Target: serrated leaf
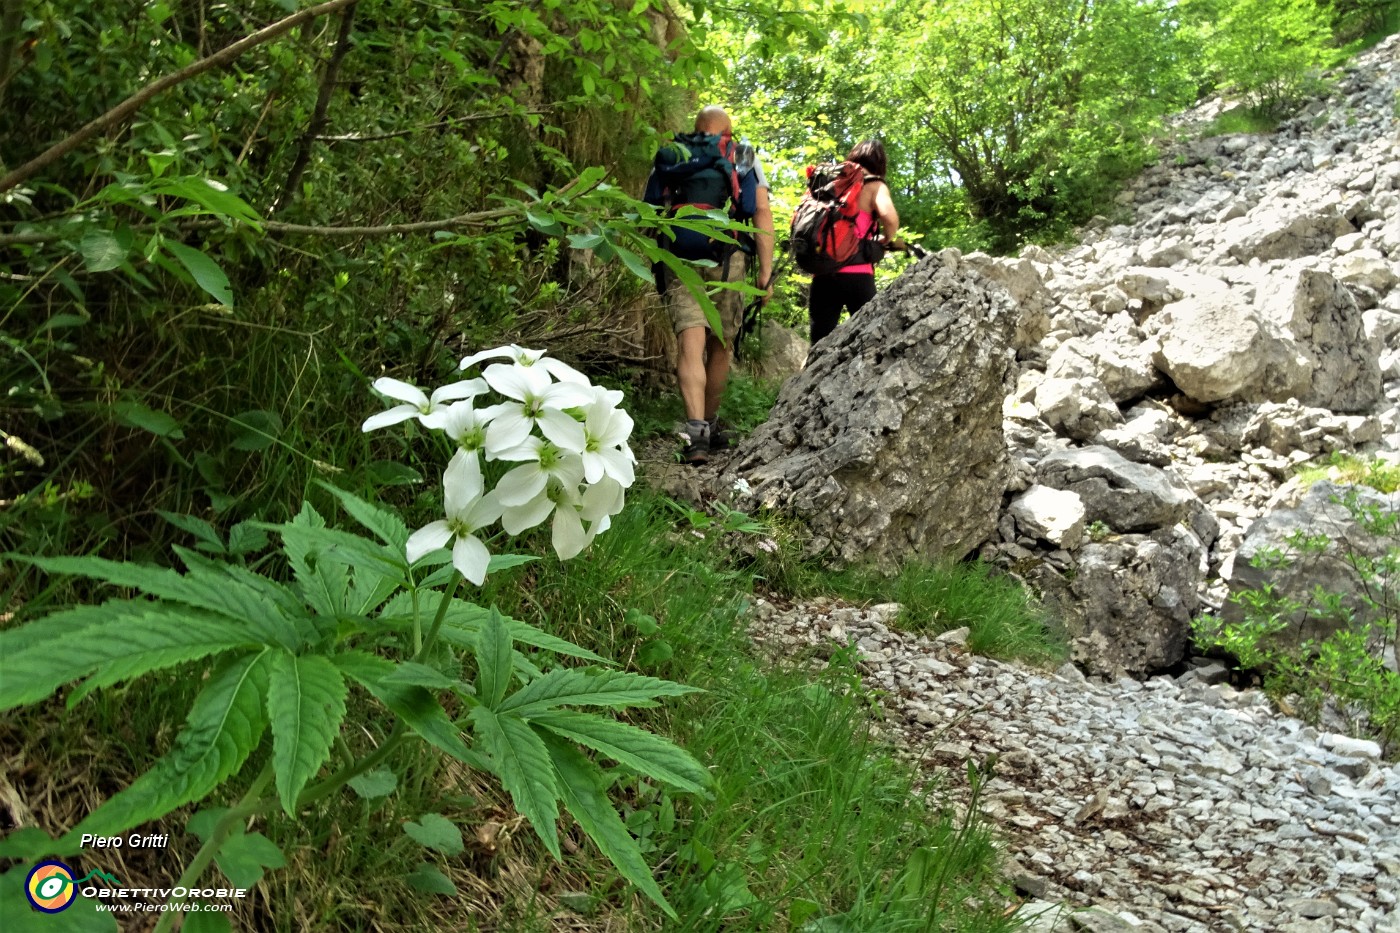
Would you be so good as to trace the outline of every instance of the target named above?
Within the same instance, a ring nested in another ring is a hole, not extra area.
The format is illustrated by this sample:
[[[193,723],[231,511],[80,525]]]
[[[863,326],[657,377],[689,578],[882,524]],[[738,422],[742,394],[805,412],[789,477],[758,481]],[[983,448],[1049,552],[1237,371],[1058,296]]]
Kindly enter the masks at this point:
[[[394,772],[383,769],[378,769],[366,772],[350,779],[348,783],[357,795],[365,799],[373,799],[387,796],[395,791],[398,781]]]
[[[335,656],[332,660],[341,671],[359,683],[389,709],[401,718],[410,729],[432,745],[474,768],[491,771],[489,762],[480,754],[469,749],[463,741],[458,730],[438,701],[422,687],[393,685],[384,681],[396,666],[390,661],[364,652],[348,651]]]
[[[477,643],[477,635],[491,610],[454,597],[449,604],[440,633],[442,639],[457,647],[474,649]],[[560,654],[604,664],[613,662],[590,651],[519,620],[502,616],[512,641]],[[403,593],[386,603],[380,613],[385,617],[410,617],[412,604],[410,594]],[[437,592],[420,593],[420,610],[424,618],[434,618],[443,594]]]
[[[604,792],[605,778],[600,769],[575,748],[560,739],[547,736],[544,741],[556,778],[556,784],[567,810],[598,847],[599,851],[615,865],[621,874],[674,919],[676,914],[664,897],[641,853],[640,849]]]
[[[77,855],[82,851],[77,840],[54,840],[48,833],[37,827],[22,827],[10,832],[4,839],[0,839],[0,858],[32,861],[47,857],[63,857]]]
[[[229,807],[214,807],[201,810],[192,815],[186,823],[186,831],[203,841],[207,841],[217,829],[219,823],[229,811]]]
[[[491,709],[499,707],[511,682],[513,666],[513,654],[509,631],[498,611],[492,607],[480,627],[474,652],[478,666],[476,686],[477,694],[481,702]]]
[[[375,460],[364,464],[360,469],[366,478],[376,486],[396,486],[422,483],[424,478],[420,472],[398,461],[390,460]]]
[[[593,749],[646,777],[653,778],[683,790],[701,794],[712,781],[709,772],[689,754],[667,739],[654,733],[598,715],[567,710],[549,710],[531,718],[532,723]]]
[[[275,443],[283,431],[283,420],[277,413],[263,410],[250,410],[233,417],[229,423],[233,436],[229,443],[232,448],[249,452],[263,450]]]
[[[41,700],[62,685],[92,674],[89,688],[104,686],[180,663],[231,650],[256,646],[261,639],[246,625],[240,625],[224,617],[214,617],[180,607],[138,602],[89,607],[106,618],[63,636],[59,645],[46,638],[0,657],[0,709],[8,709]]]
[[[79,244],[79,251],[83,258],[85,270],[94,273],[109,271],[118,268],[126,260],[127,251],[111,231],[98,229],[89,229],[83,236]]]
[[[166,412],[156,411],[141,403],[128,399],[116,401],[112,406],[112,410],[118,421],[129,426],[144,430],[156,436],[182,440],[184,436],[180,422]]]
[[[114,835],[139,824],[160,818],[179,806],[201,799],[238,771],[256,746],[266,726],[262,699],[267,686],[269,648],[255,653],[228,660],[213,672],[191,707],[186,723],[170,751],[124,790],[116,794],[72,830],[70,834]]]
[[[285,812],[294,818],[297,799],[305,786],[326,761],[345,715],[347,687],[340,672],[326,657],[319,655],[293,656],[286,652],[276,652],[271,662],[272,668],[267,697],[267,707],[273,735],[273,758],[276,787]]]
[[[422,893],[449,895],[456,895],[458,890],[448,877],[437,868],[429,863],[423,862],[412,872],[405,879],[411,887]]]
[[[398,514],[386,508],[372,504],[355,496],[347,491],[325,482],[317,483],[334,495],[349,515],[387,544],[400,549],[405,546],[410,534],[408,528]]]
[[[568,669],[559,669],[532,681],[505,699],[498,709],[502,712],[511,711],[528,718],[550,709],[565,705],[622,707],[654,705],[654,697],[679,696],[700,691],[696,688],[629,672]]]
[[[406,822],[403,827],[406,833],[424,847],[452,855],[461,854],[465,849],[460,829],[443,815],[435,813],[430,813],[422,816],[418,822]]]
[[[115,586],[133,588],[151,596],[218,614],[238,624],[238,629],[257,633],[260,639],[296,647],[296,629],[279,609],[299,612],[296,595],[275,582],[239,567],[210,561],[177,546],[176,553],[198,570],[185,574],[172,570],[85,556],[37,558],[20,555],[6,555],[32,564],[50,573],[77,575],[99,580]]]
[[[385,678],[385,683],[403,685],[418,686],[431,690],[449,690],[464,686],[460,681],[450,677],[442,672],[426,665],[415,662],[399,662],[394,671]]]
[[[556,860],[561,858],[556,824],[558,817],[558,794],[548,753],[541,738],[525,721],[514,715],[500,715],[485,706],[477,706],[470,715],[476,734],[494,765],[492,769],[510,795],[517,810],[529,821],[539,837]]]
[[[206,546],[215,553],[225,553],[224,544],[218,533],[210,523],[195,516],[179,514],[158,509],[158,514],[167,522],[194,536],[201,544]]]
[[[269,544],[269,537],[266,531],[257,527],[250,522],[244,521],[230,527],[227,548],[228,553],[236,556],[249,554],[261,550]]]
[[[220,846],[215,857],[219,868],[234,886],[240,888],[252,888],[261,880],[265,868],[285,868],[285,857],[279,848],[262,833],[233,833]]]

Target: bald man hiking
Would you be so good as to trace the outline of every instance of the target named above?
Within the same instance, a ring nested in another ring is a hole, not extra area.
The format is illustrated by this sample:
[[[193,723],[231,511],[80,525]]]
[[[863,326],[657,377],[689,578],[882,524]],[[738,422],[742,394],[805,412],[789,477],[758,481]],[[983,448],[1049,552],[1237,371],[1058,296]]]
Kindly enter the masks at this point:
[[[736,144],[729,115],[719,106],[706,106],[697,113],[694,133],[680,133],[658,153],[644,199],[671,212],[686,204],[708,209],[728,207],[730,218],[753,225],[760,233],[755,237],[739,237],[740,245],[718,241],[692,231],[677,231],[676,239],[665,244],[678,257],[693,260],[711,260],[715,265],[699,269],[704,282],[735,282],[744,279],[750,255],[758,261],[757,286],[765,292],[760,299],[766,304],[772,293],[773,223],[766,177],[746,140]],[[658,282],[678,343],[677,378],[687,417],[684,463],[705,464],[711,452],[728,446],[728,438],[718,427],[716,418],[730,369],[730,345],[738,336],[743,314],[743,297],[734,290],[719,290],[714,297],[724,334],[714,334],[696,295],[672,275]]]

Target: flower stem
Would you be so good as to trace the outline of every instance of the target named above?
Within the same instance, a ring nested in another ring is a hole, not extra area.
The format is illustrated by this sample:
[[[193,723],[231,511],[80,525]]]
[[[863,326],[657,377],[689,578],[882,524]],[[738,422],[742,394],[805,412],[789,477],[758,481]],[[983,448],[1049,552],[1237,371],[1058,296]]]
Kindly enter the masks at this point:
[[[237,826],[260,809],[266,802],[261,797],[273,778],[274,770],[270,760],[255,779],[241,800],[220,819],[209,836],[180,876],[174,887],[187,888],[194,886],[213,860],[218,850]],[[176,917],[180,915],[179,911],[168,910],[163,912],[154,933],[168,933]]]
[[[452,580],[443,591],[441,600],[427,637],[411,659],[415,662],[421,662],[435,643],[451,602],[463,579],[461,571],[454,571]]]
[[[385,741],[373,752],[358,761],[345,766],[320,783],[305,789],[297,799],[297,809],[302,809],[323,799],[338,790],[355,777],[383,761],[400,745],[406,736],[406,728],[402,720],[398,720]]]

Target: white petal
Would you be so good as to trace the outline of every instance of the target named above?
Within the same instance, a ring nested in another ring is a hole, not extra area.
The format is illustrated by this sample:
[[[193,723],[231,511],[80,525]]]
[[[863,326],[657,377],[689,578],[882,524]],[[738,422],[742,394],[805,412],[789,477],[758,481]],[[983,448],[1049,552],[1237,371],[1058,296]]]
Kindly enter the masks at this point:
[[[519,406],[515,406],[514,410],[503,412],[492,421],[486,431],[486,449],[491,456],[499,457],[501,452],[518,447],[529,437],[533,422],[525,417],[521,412]]]
[[[474,531],[481,531],[497,521],[502,515],[504,506],[494,488],[475,501],[465,516],[464,521]]]
[[[386,411],[370,416],[362,425],[362,432],[368,432],[391,425],[403,422],[419,415],[419,409],[413,405],[400,405]]]
[[[562,411],[547,408],[541,411],[537,420],[541,433],[549,440],[563,450],[578,453],[585,448],[587,440],[583,425]]]
[[[526,348],[513,344],[509,346],[509,355],[519,364],[523,366],[528,366],[532,365],[541,359],[545,355],[546,350],[537,350]]]
[[[453,565],[470,582],[479,586],[484,582],[490,562],[490,554],[484,543],[474,536],[459,536],[453,548]]]
[[[428,396],[416,387],[406,382],[388,377],[381,377],[373,382],[373,387],[377,392],[394,399],[410,403],[421,409],[429,404]]]
[[[548,386],[538,395],[547,407],[561,410],[586,406],[593,401],[592,393],[587,386],[569,382],[560,382]]]
[[[504,347],[499,347],[489,350],[481,351],[464,358],[459,365],[459,369],[464,370],[475,364],[487,359],[500,358],[510,358],[512,355],[510,348]]]
[[[603,444],[607,446],[620,446],[625,444],[634,427],[634,421],[626,411],[620,410],[615,410],[609,421],[606,433],[602,439]]]
[[[584,466],[581,456],[569,453],[561,455],[552,468],[548,471],[549,475],[561,483],[564,487],[572,489],[577,488],[584,478]]]
[[[568,505],[556,509],[552,530],[552,544],[560,560],[566,560],[575,557],[590,543],[592,536],[585,531],[576,510]]]
[[[483,376],[492,389],[510,398],[521,400],[539,398],[550,385],[549,376],[543,372],[516,364],[493,364],[485,369]]]
[[[435,406],[443,402],[460,400],[474,397],[488,391],[488,386],[484,379],[478,378],[473,378],[452,383],[434,390],[430,398],[430,404]]]
[[[594,397],[596,403],[614,408],[622,404],[624,397],[624,393],[620,390],[609,389],[603,386],[593,386],[592,390]]]
[[[541,451],[546,441],[542,438],[531,435],[526,437],[522,443],[514,447],[502,450],[495,454],[495,459],[512,462],[539,461],[541,457]]]
[[[609,477],[617,482],[624,488],[630,487],[635,482],[635,471],[632,458],[629,451],[625,453],[617,448],[606,448],[599,453],[605,464],[605,471]]]
[[[572,367],[556,359],[546,357],[538,360],[538,365],[560,382],[578,383],[587,386],[591,385],[587,377]]]
[[[537,463],[531,462],[515,468],[504,475],[493,489],[504,506],[521,506],[543,492],[546,486],[546,476]]]
[[[407,557],[410,563],[414,563],[429,552],[442,548],[451,540],[453,536],[446,520],[437,520],[417,530],[411,535],[406,544]]]
[[[452,457],[444,473],[443,483],[445,511],[448,517],[460,519],[483,493],[484,483],[479,458],[475,452],[459,450]]]
[[[517,535],[526,530],[537,526],[546,520],[554,508],[554,502],[542,491],[538,496],[521,506],[507,507],[503,510],[501,517],[502,528],[510,535]]]
[[[605,462],[599,453],[587,451],[581,455],[584,471],[584,480],[591,485],[603,478],[606,468]]]
[[[582,518],[595,522],[620,511],[624,503],[624,495],[622,486],[610,478],[605,478],[599,482],[589,487],[582,496]]]

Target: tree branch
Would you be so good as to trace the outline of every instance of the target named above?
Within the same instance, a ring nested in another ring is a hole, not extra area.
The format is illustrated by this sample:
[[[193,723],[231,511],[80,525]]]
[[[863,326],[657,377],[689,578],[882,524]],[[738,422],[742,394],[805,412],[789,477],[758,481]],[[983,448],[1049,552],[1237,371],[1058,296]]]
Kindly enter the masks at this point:
[[[473,114],[451,118],[437,122],[401,130],[375,134],[319,135],[314,138],[318,141],[331,143],[340,142],[371,142],[406,137],[417,133],[446,128],[453,128],[460,124],[490,120],[522,114],[543,115],[549,111],[542,109],[526,109],[526,110]]]
[[[275,213],[285,208],[294,200],[302,177],[310,161],[313,144],[327,122],[327,111],[340,65],[349,50],[356,2],[352,1],[344,10],[336,43],[325,67],[312,116],[298,145],[298,150],[280,195],[272,205],[271,212]]]
[[[269,41],[306,22],[352,5],[358,0],[329,0],[292,14],[172,74],[156,79],[115,107],[98,117],[24,164],[0,177],[0,192],[8,190],[39,173],[95,136],[119,124],[136,113],[149,101],[164,92],[204,72],[230,63],[252,48]]]

